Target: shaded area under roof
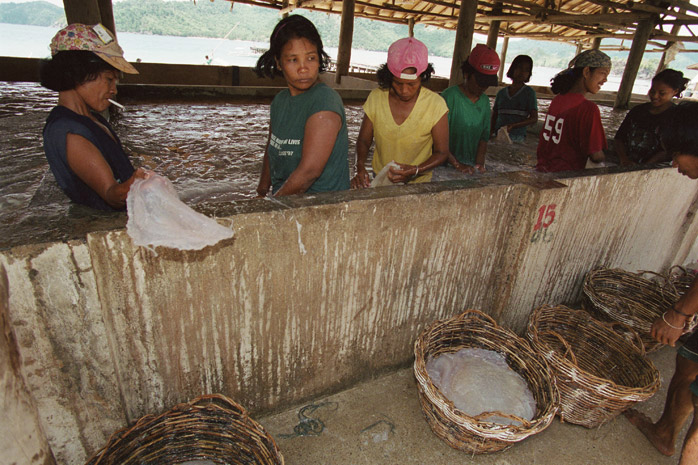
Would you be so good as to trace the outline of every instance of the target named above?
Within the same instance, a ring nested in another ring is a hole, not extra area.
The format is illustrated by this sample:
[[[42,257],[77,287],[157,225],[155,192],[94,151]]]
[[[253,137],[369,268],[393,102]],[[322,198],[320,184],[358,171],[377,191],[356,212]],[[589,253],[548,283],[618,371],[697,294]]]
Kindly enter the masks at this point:
[[[474,28],[475,33],[488,34],[493,22],[498,22],[498,36],[503,37],[517,37],[541,40],[552,40],[583,44],[602,38],[633,39],[638,20],[654,20],[657,25],[650,37],[650,41],[669,41],[698,42],[698,37],[691,29],[691,25],[698,25],[698,6],[688,1],[674,0],[659,2],[624,2],[604,0],[491,0],[477,2],[477,13]],[[456,30],[461,1],[435,0],[355,0],[354,16],[402,24],[421,24]],[[342,14],[342,2],[329,0],[224,0],[228,1],[276,9],[283,13],[289,13],[298,8],[329,13]]]

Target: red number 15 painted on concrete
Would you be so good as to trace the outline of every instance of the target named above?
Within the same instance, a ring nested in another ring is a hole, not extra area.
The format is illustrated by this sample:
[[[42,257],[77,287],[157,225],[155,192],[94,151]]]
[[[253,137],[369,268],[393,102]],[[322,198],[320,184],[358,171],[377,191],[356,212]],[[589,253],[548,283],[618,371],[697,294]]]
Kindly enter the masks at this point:
[[[539,208],[539,212],[538,219],[533,229],[535,231],[540,229],[549,227],[553,223],[555,216],[555,212],[556,204],[550,204],[548,205],[544,205]]]

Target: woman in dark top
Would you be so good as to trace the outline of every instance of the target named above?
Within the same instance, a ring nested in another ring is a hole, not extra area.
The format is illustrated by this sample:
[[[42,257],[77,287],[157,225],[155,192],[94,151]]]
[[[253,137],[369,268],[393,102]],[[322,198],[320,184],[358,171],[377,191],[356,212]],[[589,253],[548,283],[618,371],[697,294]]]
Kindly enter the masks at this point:
[[[650,102],[636,106],[629,111],[617,132],[614,139],[615,149],[621,165],[648,164],[670,161],[671,157],[662,147],[660,140],[660,134],[662,127],[671,116],[671,110],[676,106],[673,102],[674,97],[679,97],[689,80],[679,71],[671,69],[665,69],[656,75],[652,80],[652,84],[648,94]]]
[[[41,85],[59,92],[58,105],[49,114],[43,132],[45,154],[58,184],[70,199],[77,203],[104,210],[123,210],[130,186],[136,178],[145,177],[145,171],[141,169],[135,170],[124,151],[118,138],[108,122],[98,114],[109,107],[117,92],[116,87],[121,71],[134,74],[138,72],[123,57],[123,52],[111,33],[102,25],[71,24],[57,33],[51,41],[52,58],[43,62],[41,68]]]

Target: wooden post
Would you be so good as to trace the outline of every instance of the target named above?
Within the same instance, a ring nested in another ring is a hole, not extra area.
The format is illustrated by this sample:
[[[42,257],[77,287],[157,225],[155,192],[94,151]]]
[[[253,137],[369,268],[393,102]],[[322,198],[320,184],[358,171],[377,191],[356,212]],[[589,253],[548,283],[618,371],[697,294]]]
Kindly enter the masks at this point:
[[[63,0],[66,19],[68,24],[79,23],[93,25],[101,22],[102,18],[100,12],[100,8],[97,0]]]
[[[98,5],[100,13],[100,22],[116,36],[116,30],[114,17],[112,0],[98,0]]]
[[[487,41],[486,45],[496,51],[497,46],[497,42],[500,25],[500,21],[492,21],[488,33]]]
[[[667,67],[668,67],[670,62],[673,61],[673,57],[667,61],[667,53],[670,49],[677,42],[673,41],[667,41],[663,52],[661,57],[655,74],[658,73]],[[679,33],[681,28],[681,24],[677,24],[672,27],[671,34],[675,35]],[[681,8],[678,10],[682,13],[685,13],[685,9]]]
[[[505,62],[507,53],[509,37],[505,35],[502,48],[500,55],[500,68],[498,74],[498,80],[501,84],[503,81],[505,66]]]
[[[634,82],[636,76],[650,35],[656,25],[653,20],[641,20],[638,23],[621,81],[616,97],[614,109],[628,109]]]
[[[491,22],[488,31],[488,35],[486,45],[493,50],[497,50],[497,41],[500,28],[501,21],[497,20]],[[495,16],[501,15],[502,11],[501,5],[499,0],[495,0],[494,5],[492,9],[492,14]]]
[[[346,0],[342,2],[342,10],[339,43],[337,59],[337,66],[335,80],[337,84],[341,83],[341,76],[348,74],[351,58],[351,51],[353,35],[354,21],[354,10],[355,0]]]
[[[477,0],[461,0],[455,40],[449,85],[453,86],[459,84],[463,79],[462,73],[460,68],[462,63],[468,56],[472,47],[472,43],[477,7]]]
[[[576,49],[575,56],[579,54],[583,51],[583,45],[580,41],[579,43],[578,41]]]
[[[409,19],[408,17],[408,36],[412,38],[413,36],[414,38],[414,26],[415,24],[414,17],[410,17]]]
[[[591,48],[595,50],[599,50],[600,48],[601,40],[603,40],[599,37],[593,39]],[[603,14],[607,14],[608,12],[608,7],[602,7],[600,13]]]

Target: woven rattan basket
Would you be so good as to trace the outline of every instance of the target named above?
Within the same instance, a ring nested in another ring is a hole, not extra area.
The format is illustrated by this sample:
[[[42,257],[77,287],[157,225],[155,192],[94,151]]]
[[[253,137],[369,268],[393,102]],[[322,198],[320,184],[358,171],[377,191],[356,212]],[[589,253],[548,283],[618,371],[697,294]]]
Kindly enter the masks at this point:
[[[533,351],[528,343],[514,333],[497,325],[490,317],[476,310],[468,310],[453,318],[435,322],[423,331],[415,343],[415,359],[414,370],[417,381],[421,406],[427,422],[435,434],[453,448],[475,454],[494,452],[503,450],[524,439],[543,430],[550,424],[556,412],[559,398],[553,379],[545,360]],[[479,348],[496,351],[506,357],[508,365],[526,380],[536,402],[537,412],[531,422],[499,412],[484,413],[475,417],[468,416],[453,405],[432,382],[426,368],[427,359],[443,354],[456,352],[464,348]],[[504,425],[486,421],[493,414],[517,419],[521,425]]]
[[[652,362],[645,357],[643,345],[634,331],[621,323],[598,321],[584,310],[575,310],[562,306],[544,306],[535,310],[530,318],[527,333],[534,349],[545,357],[555,375],[560,395],[559,415],[563,421],[591,428],[602,425],[633,404],[646,400],[659,389],[659,374]]]
[[[658,283],[645,278],[638,274],[619,269],[598,268],[588,273],[585,278],[583,286],[583,292],[590,302],[593,309],[598,313],[601,318],[623,323],[637,332],[641,338],[647,352],[652,352],[662,345],[651,338],[650,331],[653,322],[658,318],[679,299],[673,287],[662,286]]]
[[[204,460],[219,464],[250,465],[284,465],[284,460],[274,440],[257,422],[250,418],[244,408],[223,395],[214,394],[198,397],[190,402],[177,405],[159,416],[147,415],[139,419],[135,424],[114,433],[104,448],[99,451],[88,461],[86,465],[175,464],[191,461]]]

